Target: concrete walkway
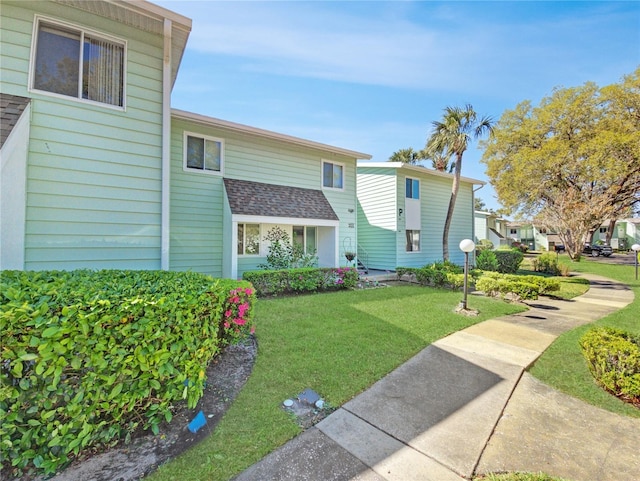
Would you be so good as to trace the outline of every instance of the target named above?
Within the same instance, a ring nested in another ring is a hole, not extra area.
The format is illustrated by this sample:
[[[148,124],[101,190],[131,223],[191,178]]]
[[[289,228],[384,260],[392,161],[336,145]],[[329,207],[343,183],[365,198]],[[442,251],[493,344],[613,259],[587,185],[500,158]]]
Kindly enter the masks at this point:
[[[640,481],[640,419],[615,415],[555,391],[527,374],[525,370],[562,332],[598,319],[627,305],[633,300],[633,291],[621,284],[598,276],[586,275],[592,285],[585,295],[569,301],[545,299],[531,302],[529,311],[482,322],[437,341],[323,420],[239,475],[236,481],[331,481],[355,480],[372,481],[458,481],[471,478],[474,474],[501,471],[541,471],[575,481]]]

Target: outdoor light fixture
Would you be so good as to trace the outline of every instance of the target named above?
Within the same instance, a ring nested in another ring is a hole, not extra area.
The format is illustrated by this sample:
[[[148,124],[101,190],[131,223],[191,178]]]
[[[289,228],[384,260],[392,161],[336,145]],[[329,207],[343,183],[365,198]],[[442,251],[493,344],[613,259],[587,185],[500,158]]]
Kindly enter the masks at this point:
[[[638,257],[640,254],[640,244],[633,244],[631,247],[634,253],[635,261],[635,279],[638,280]]]
[[[460,242],[459,247],[465,254],[464,275],[464,284],[463,288],[464,292],[463,294],[462,309],[467,311],[467,294],[469,262],[468,261],[469,253],[474,251],[475,247],[475,243],[470,239],[465,239]]]

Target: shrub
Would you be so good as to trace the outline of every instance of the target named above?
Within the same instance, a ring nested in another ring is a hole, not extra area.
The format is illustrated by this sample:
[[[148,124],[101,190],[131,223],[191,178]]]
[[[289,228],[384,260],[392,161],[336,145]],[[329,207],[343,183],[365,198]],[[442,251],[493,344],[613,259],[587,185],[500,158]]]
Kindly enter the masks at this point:
[[[597,383],[613,394],[628,402],[640,403],[640,336],[636,336],[618,329],[607,327],[598,327],[590,330],[581,338],[580,344],[589,368]]]
[[[498,263],[497,258],[495,252],[488,250],[482,250],[476,258],[476,268],[486,271],[498,271]]]
[[[285,294],[322,291],[350,288],[354,288],[357,284],[359,275],[355,268],[345,267],[343,268],[306,268],[275,270],[251,271],[244,272],[243,279],[250,282],[254,287],[258,296],[275,296]]]
[[[532,266],[534,271],[548,274],[556,276],[561,274],[562,272],[559,266],[558,261],[557,255],[548,252],[540,255],[532,261]]]
[[[560,286],[559,280],[538,276],[521,276],[506,274],[502,274],[495,272],[485,272],[476,282],[476,289],[484,292],[490,296],[495,296],[499,295],[503,298],[510,293],[517,300],[528,300],[537,299],[539,295],[559,290]]]
[[[523,253],[518,250],[510,249],[512,250],[504,250],[500,249],[495,251],[494,250],[498,264],[497,271],[501,273],[515,274],[518,270],[524,258]]]
[[[399,278],[405,275],[413,276],[417,282],[423,285],[441,288],[446,287],[457,288],[463,286],[463,268],[449,261],[438,261],[420,268],[397,267],[396,272]]]
[[[302,245],[291,241],[288,233],[281,228],[277,226],[269,230],[264,239],[269,242],[267,258],[267,264],[260,265],[259,267],[268,270],[276,270],[296,268],[312,267],[317,266],[318,259],[315,253],[305,253]]]
[[[250,301],[253,291],[248,283],[215,280],[207,276],[190,272],[116,271],[31,272],[3,271],[0,286],[0,330],[2,334],[2,351],[0,359],[0,461],[4,468],[18,475],[25,470],[52,473],[84,449],[101,444],[111,444],[140,428],[157,432],[160,422],[171,419],[172,404],[183,399],[193,408],[203,393],[206,366],[230,334],[222,325],[225,308],[234,313],[229,325],[236,337],[240,334],[231,325],[251,330]],[[243,289],[241,304],[228,290]]]
[[[494,248],[494,243],[487,239],[481,239],[476,245],[476,250],[480,251],[491,250]]]

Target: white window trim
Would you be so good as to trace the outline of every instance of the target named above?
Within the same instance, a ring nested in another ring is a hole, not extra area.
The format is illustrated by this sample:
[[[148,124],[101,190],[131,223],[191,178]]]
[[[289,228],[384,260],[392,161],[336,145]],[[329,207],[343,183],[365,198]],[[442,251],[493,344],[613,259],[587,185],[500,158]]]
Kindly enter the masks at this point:
[[[195,132],[183,131],[183,171],[196,174],[222,176],[224,172],[225,154],[225,144],[224,139],[210,136]],[[192,168],[187,166],[187,139],[189,136],[220,143],[220,171]]]
[[[86,104],[93,105],[120,111],[126,111],[127,100],[128,44],[126,40],[98,31],[72,24],[48,17],[35,14],[34,17],[29,66],[28,85],[28,92],[35,93],[66,100],[74,101]],[[76,30],[82,34],[82,39],[87,34],[102,38],[108,41],[122,45],[123,49],[123,104],[122,106],[105,103],[79,97],[74,97],[44,90],[37,89],[33,87],[35,80],[35,67],[38,33],[38,29],[40,22],[50,23],[50,24],[64,28]]]
[[[338,191],[344,191],[346,184],[346,164],[329,160],[322,159],[321,166],[321,187],[322,189]],[[342,187],[328,187],[324,185],[324,167],[325,163],[329,163],[333,165],[338,165],[342,167]]]

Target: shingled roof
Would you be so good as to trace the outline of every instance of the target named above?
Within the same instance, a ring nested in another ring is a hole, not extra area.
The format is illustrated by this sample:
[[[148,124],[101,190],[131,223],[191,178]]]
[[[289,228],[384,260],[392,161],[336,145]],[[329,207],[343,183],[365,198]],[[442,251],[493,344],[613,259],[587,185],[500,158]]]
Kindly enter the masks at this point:
[[[0,148],[2,147],[22,114],[31,100],[28,98],[8,94],[0,93]]]
[[[340,220],[321,190],[292,187],[225,178],[224,182],[232,214],[274,217],[283,217],[330,220]]]

